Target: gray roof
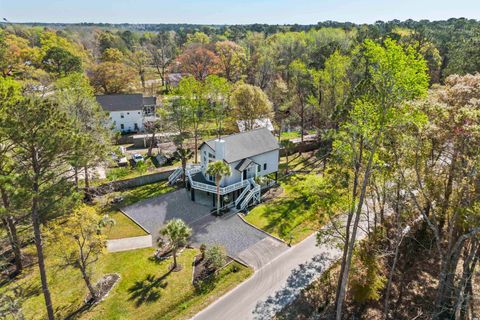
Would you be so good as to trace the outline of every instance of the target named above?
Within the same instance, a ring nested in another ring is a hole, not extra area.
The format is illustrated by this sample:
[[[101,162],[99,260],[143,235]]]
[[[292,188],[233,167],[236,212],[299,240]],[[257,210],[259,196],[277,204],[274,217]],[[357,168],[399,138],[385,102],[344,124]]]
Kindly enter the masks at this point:
[[[271,151],[279,149],[279,145],[276,138],[274,136],[266,127],[253,130],[222,137],[225,142],[225,162],[230,163],[240,160],[251,157]],[[206,144],[215,151],[215,138],[202,143],[201,147]]]
[[[141,94],[114,94],[110,95],[100,95],[96,96],[97,102],[101,105],[104,110],[110,112],[117,111],[142,110],[144,105],[152,105],[151,101],[156,101],[156,97],[145,97]],[[148,104],[144,103],[148,101]]]
[[[156,97],[151,96],[149,97],[143,97],[143,105],[145,106],[149,106],[156,105]]]

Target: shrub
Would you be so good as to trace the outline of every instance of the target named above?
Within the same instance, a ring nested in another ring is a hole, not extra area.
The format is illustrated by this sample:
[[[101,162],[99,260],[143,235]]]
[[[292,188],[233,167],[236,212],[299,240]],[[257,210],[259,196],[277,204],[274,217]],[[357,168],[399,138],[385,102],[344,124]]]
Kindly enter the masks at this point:
[[[109,181],[113,181],[118,180],[128,175],[129,173],[129,169],[125,167],[121,167],[123,168],[114,168],[108,171],[106,175],[106,176]]]
[[[223,246],[218,245],[214,245],[206,250],[205,255],[206,262],[205,262],[207,267],[213,270],[217,270],[225,265],[227,257],[226,252]]]

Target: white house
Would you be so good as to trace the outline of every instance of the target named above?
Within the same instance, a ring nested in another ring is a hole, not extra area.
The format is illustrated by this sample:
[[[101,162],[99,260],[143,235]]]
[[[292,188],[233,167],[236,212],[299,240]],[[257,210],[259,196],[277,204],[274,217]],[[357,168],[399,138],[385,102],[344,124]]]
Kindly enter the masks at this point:
[[[267,128],[261,128],[253,130],[206,141],[200,145],[199,149],[201,156],[201,161],[199,165],[189,165],[187,169],[187,187],[191,193],[191,199],[195,201],[196,194],[211,196],[213,205],[215,207],[216,195],[215,177],[210,176],[206,173],[209,163],[215,161],[223,161],[231,167],[231,175],[223,178],[220,183],[220,193],[223,197],[221,206],[228,205],[235,206],[239,209],[244,209],[247,205],[260,200],[260,187],[255,181],[256,177],[277,173],[279,162],[279,145],[277,140]],[[182,176],[182,169],[178,168],[168,179],[172,183]]]
[[[97,102],[102,106],[103,110],[109,113],[111,123],[117,131],[128,133],[129,132],[144,132],[144,122],[155,117],[156,103],[156,97],[145,97],[141,94],[114,94],[110,95],[100,95],[96,96]]]

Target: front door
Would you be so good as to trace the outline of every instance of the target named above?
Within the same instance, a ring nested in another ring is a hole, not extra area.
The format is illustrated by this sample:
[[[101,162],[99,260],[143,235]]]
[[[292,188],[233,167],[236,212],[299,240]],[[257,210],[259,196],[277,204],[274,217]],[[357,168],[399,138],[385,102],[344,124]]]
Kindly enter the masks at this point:
[[[249,169],[247,169],[242,172],[243,174],[243,180],[246,180],[247,178],[247,170]]]

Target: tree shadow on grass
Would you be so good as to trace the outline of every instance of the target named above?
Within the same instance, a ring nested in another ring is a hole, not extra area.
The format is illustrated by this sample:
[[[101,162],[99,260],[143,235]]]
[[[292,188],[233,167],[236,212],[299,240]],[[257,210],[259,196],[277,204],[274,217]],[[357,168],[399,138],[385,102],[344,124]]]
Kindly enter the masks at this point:
[[[259,301],[256,306],[253,312],[253,319],[271,319],[295,298],[301,291],[330,266],[332,258],[325,254],[319,254],[308,262],[300,265],[292,271],[288,278],[285,286],[274,294],[270,296],[264,301]]]
[[[151,303],[157,301],[160,297],[160,290],[166,288],[168,284],[165,280],[172,271],[170,269],[168,272],[158,278],[151,274],[147,275],[145,279],[140,281],[136,281],[135,284],[128,289],[130,296],[129,300],[135,301],[135,306],[138,307],[145,303]]]

